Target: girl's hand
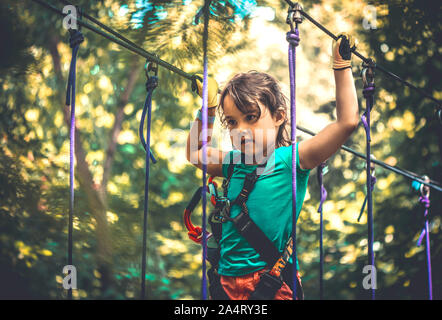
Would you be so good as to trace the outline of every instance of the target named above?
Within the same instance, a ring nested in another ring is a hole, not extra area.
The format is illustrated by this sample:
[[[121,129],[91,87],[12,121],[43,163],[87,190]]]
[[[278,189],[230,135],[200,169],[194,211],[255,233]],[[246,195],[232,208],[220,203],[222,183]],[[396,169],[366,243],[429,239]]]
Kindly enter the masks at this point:
[[[336,122],[329,124],[315,136],[299,143],[299,156],[301,168],[306,169],[313,169],[332,156],[342,146],[358,125],[359,121],[358,100],[351,68],[351,54],[356,48],[355,40],[351,37],[345,34],[340,34],[338,40],[333,42],[332,50],[333,56],[333,65],[336,87],[336,112],[337,118]],[[349,68],[349,70],[337,71]]]
[[[357,40],[351,36],[345,33],[340,33],[337,40],[332,42],[332,48],[333,70],[341,70],[347,68],[351,68],[351,53],[356,50]]]
[[[218,105],[218,84],[214,78],[208,77],[208,108],[215,107]],[[199,74],[197,74],[194,82],[196,86],[192,85],[192,89],[193,91],[197,91],[198,95],[202,98],[202,89],[203,85],[202,80],[203,76]]]

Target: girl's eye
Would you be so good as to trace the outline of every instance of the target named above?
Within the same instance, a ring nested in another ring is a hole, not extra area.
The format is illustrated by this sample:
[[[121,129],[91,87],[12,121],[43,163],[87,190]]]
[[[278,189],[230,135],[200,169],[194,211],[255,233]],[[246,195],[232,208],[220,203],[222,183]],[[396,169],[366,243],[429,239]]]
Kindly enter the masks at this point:
[[[248,121],[252,121],[255,120],[256,116],[254,115],[247,115],[247,117],[246,117]]]
[[[227,123],[229,126],[234,126],[236,122],[235,120],[228,120]]]

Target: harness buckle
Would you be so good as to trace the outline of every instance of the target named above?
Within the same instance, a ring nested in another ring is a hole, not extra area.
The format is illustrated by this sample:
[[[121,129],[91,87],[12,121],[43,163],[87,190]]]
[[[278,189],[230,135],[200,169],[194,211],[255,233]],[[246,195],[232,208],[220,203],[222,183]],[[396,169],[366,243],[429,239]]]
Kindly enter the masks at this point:
[[[282,287],[283,283],[282,278],[274,276],[269,273],[269,270],[261,274],[260,280],[255,289],[253,293],[250,295],[249,300],[272,300],[275,296],[278,290]]]
[[[243,184],[249,183],[253,184],[258,180],[259,176],[254,172],[250,173],[247,173],[245,177],[245,183]]]
[[[219,223],[223,223],[229,220],[230,221],[231,220],[230,215],[230,201],[228,198],[224,197],[218,197],[216,202],[216,206],[215,211],[213,215],[213,221]]]

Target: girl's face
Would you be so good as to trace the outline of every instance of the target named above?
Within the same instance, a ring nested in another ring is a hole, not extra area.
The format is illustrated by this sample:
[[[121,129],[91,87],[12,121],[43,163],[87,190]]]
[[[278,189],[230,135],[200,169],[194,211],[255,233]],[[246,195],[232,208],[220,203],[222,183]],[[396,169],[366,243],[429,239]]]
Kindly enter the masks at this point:
[[[243,114],[236,106],[231,96],[228,94],[224,97],[223,110],[226,125],[230,132],[230,137],[234,148],[239,150],[246,155],[245,164],[256,164],[262,162],[263,158],[266,158],[271,155],[275,148],[276,140],[279,126],[284,122],[283,114],[279,114],[276,120],[274,119],[268,109],[258,101],[258,105],[261,112],[259,119],[259,111],[255,109]]]

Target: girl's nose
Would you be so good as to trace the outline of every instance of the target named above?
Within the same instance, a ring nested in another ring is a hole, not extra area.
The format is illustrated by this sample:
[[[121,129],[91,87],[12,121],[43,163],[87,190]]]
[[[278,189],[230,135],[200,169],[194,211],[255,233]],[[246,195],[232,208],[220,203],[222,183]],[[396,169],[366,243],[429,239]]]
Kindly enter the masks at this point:
[[[244,126],[239,128],[239,132],[240,136],[249,137],[252,135],[252,131],[248,126]]]
[[[246,134],[251,132],[251,129],[249,124],[244,122],[241,122],[239,123],[237,128],[240,134]]]

